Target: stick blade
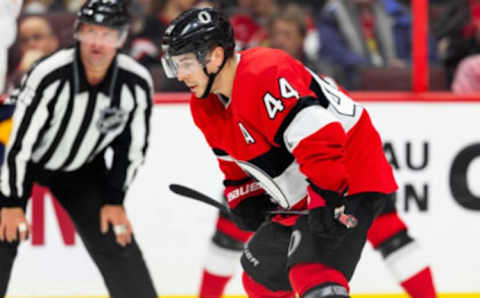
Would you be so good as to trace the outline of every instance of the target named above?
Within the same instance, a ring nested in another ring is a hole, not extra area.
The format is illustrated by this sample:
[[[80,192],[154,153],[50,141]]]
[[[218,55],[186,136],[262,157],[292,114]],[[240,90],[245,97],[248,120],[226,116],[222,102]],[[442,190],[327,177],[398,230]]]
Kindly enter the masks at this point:
[[[215,207],[219,209],[224,212],[228,213],[228,209],[221,203],[211,198],[204,194],[197,191],[186,186],[181,185],[177,184],[169,184],[169,189],[173,192],[179,195],[190,198],[195,200],[200,201]]]

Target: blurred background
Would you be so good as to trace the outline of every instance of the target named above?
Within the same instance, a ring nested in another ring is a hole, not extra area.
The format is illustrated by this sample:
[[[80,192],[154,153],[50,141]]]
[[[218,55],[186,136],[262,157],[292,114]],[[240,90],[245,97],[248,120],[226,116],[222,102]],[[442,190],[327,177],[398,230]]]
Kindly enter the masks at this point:
[[[195,6],[214,6],[224,11],[230,18],[234,27],[238,50],[259,46],[281,48],[303,62],[315,71],[332,77],[350,90],[406,91],[412,88],[412,47],[415,43],[412,39],[412,9],[410,0],[213,0],[131,0],[131,13],[133,21],[129,42],[125,46],[124,50],[149,67],[154,77],[156,91],[185,91],[180,84],[165,79],[160,66],[160,42],[165,25],[182,12]],[[480,80],[480,71],[473,70],[480,59],[477,55],[480,51],[480,0],[429,0],[428,5],[428,37],[429,89],[433,91],[473,91]],[[68,46],[73,43],[73,25],[76,12],[83,0],[25,0],[18,22],[19,28],[16,42],[9,50],[7,90],[16,84],[21,76],[36,59],[53,51],[58,47]]]

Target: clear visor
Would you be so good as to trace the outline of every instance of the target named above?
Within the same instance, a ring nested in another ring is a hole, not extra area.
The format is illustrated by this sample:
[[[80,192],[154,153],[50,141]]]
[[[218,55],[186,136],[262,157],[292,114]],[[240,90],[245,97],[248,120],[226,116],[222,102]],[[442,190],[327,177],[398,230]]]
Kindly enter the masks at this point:
[[[165,54],[164,54],[161,59],[163,69],[165,74],[167,78],[172,79],[177,77],[178,69],[177,67],[169,55]]]
[[[104,27],[106,29],[100,30],[97,29],[93,26],[85,26],[84,28],[80,28],[75,32],[74,37],[81,42],[89,43],[93,43],[102,45],[114,47],[118,48],[122,46],[126,39],[128,34],[128,27],[123,28],[119,30],[110,28]]]
[[[200,71],[204,71],[202,66],[196,57],[193,53],[189,53],[176,56],[171,56],[166,53],[161,57],[162,64],[165,74],[169,78],[176,78],[180,75],[186,75],[194,73]]]

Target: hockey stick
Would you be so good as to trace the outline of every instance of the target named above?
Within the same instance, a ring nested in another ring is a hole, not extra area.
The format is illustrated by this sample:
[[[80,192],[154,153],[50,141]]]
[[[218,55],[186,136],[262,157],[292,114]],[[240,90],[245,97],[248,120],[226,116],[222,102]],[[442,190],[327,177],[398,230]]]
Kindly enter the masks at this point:
[[[231,211],[223,204],[208,196],[189,187],[177,184],[170,184],[169,189],[173,192],[179,195],[203,202],[216,208],[229,215]],[[344,214],[344,205],[335,209],[335,218],[344,225],[348,228],[352,228],[358,225],[358,221],[355,216],[348,214]],[[308,210],[276,210],[272,211],[268,211],[267,214],[271,215],[275,215],[279,214],[284,215],[304,215],[308,214]]]

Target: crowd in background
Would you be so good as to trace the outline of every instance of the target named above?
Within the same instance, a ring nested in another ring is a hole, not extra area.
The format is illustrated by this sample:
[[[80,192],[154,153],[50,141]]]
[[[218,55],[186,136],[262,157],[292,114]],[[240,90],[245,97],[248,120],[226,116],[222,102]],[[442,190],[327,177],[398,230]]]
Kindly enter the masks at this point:
[[[124,50],[150,69],[154,78],[156,91],[185,91],[184,87],[175,80],[168,80],[164,77],[160,61],[162,32],[168,23],[182,12],[195,6],[212,6],[222,10],[229,16],[234,27],[237,51],[256,46],[265,46],[283,49],[315,71],[332,77],[351,90],[410,90],[411,81],[412,18],[410,0],[130,0],[132,22],[130,38]],[[430,70],[430,90],[452,90],[456,92],[480,91],[480,61],[480,0],[429,0],[430,26],[428,39]],[[16,43],[10,48],[7,86],[11,88],[19,83],[21,77],[35,61],[59,48],[73,44],[73,29],[75,13],[84,0],[24,0],[22,13],[19,18]]]

